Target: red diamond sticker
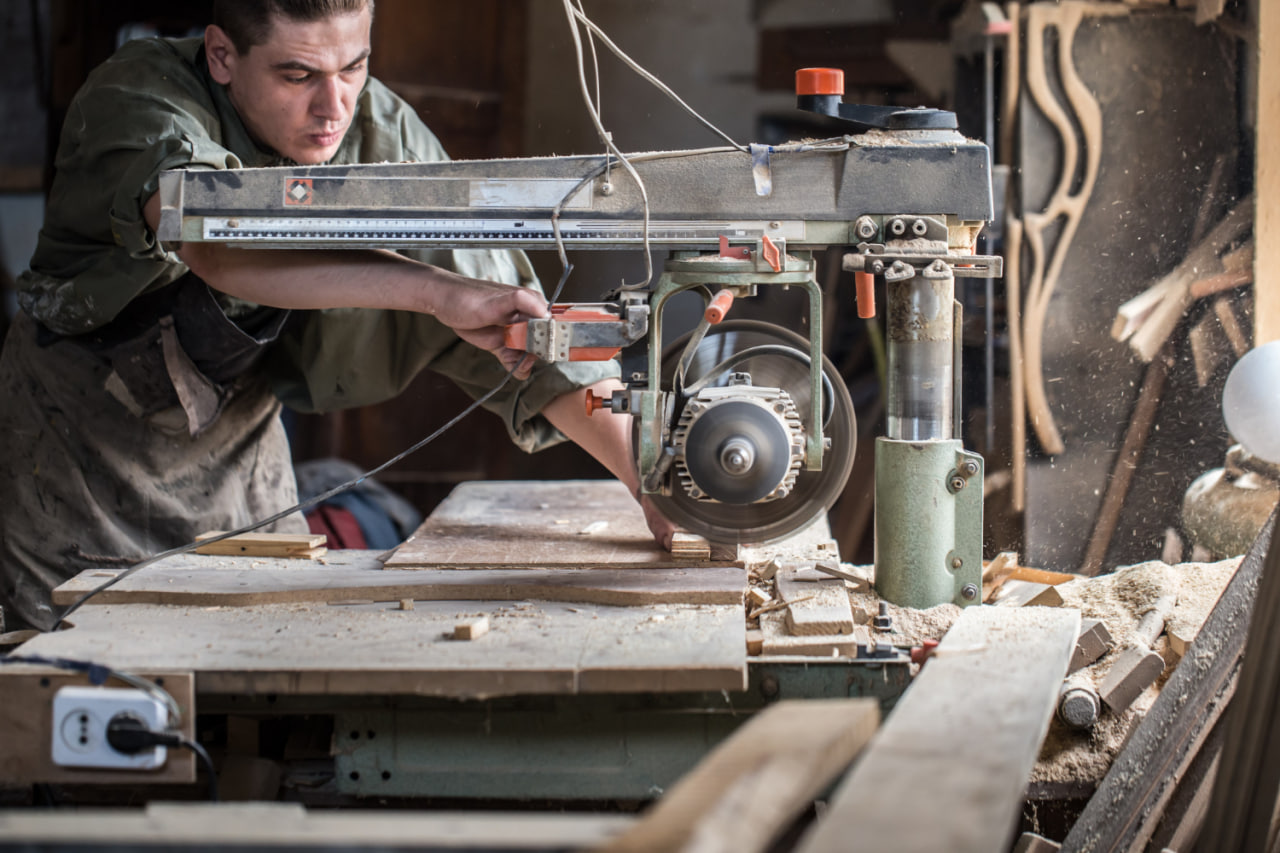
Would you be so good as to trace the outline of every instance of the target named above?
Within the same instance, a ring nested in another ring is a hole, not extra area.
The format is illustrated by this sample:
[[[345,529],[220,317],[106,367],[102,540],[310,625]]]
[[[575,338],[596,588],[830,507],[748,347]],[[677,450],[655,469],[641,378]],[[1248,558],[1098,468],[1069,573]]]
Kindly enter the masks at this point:
[[[312,179],[302,178],[288,178],[285,180],[284,201],[285,206],[300,205],[311,205],[313,198],[313,184]]]

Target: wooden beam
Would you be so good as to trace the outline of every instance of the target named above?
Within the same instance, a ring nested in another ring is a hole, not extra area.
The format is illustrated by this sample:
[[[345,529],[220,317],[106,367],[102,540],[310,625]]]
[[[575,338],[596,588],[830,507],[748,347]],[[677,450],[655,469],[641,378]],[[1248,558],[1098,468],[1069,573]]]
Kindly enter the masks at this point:
[[[904,853],[947,850],[956,853],[1005,850],[1011,845],[1029,776],[1047,730],[1079,628],[1079,614],[1076,610],[972,607],[964,611],[834,795],[825,814],[796,847],[802,853],[850,850],[857,839],[869,840],[874,848]]]
[[[679,781],[639,822],[606,848],[607,853],[695,850],[699,853],[769,851],[775,838],[844,770],[873,735],[879,722],[879,706],[874,700],[860,699],[781,701],[756,714]]]
[[[1254,285],[1255,293],[1255,317],[1254,341],[1257,346],[1280,338],[1280,138],[1273,130],[1280,125],[1280,89],[1273,83],[1280,75],[1280,6],[1268,0],[1259,0],[1254,6],[1258,19],[1257,110],[1255,125],[1256,199]]]

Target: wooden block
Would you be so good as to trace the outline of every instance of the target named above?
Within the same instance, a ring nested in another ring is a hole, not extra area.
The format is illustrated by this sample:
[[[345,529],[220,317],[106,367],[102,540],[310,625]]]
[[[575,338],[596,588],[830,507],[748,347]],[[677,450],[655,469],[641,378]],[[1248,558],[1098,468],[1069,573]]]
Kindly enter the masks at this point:
[[[303,558],[314,559],[327,553],[326,536],[322,534],[248,533],[196,547],[195,552],[203,555]],[[222,531],[211,531],[195,537],[199,541],[220,535]]]
[[[1173,653],[1180,658],[1185,657],[1197,633],[1196,631],[1188,630],[1189,626],[1175,625],[1166,626],[1166,635],[1169,641],[1169,646]]]
[[[757,587],[753,587],[748,590],[747,595],[748,600],[753,606],[757,607],[766,605],[772,602],[773,598],[764,589]]]
[[[487,615],[456,624],[453,635],[455,640],[474,640],[488,633],[490,625]]]
[[[1068,669],[1069,674],[1093,663],[1113,647],[1113,639],[1106,625],[1102,621],[1094,619],[1084,619],[1082,623],[1082,627]]]
[[[782,568],[782,564],[777,559],[773,559],[754,572],[760,580],[773,580]]]
[[[1157,680],[1164,671],[1165,663],[1161,656],[1146,647],[1132,646],[1121,653],[1101,683],[1098,692],[1104,703],[1117,714],[1127,709],[1142,692]]]
[[[706,851],[761,851],[771,849],[774,841],[854,759],[875,732],[880,715],[877,702],[864,699],[810,699],[778,702],[757,713],[673,786],[637,823],[604,849],[610,853],[693,850]]]
[[[410,598],[403,598],[399,600],[399,609],[402,611],[412,611],[414,608],[414,601]]]
[[[849,597],[843,581],[833,579],[814,582],[797,582],[789,571],[777,576],[776,582],[779,597],[787,603],[787,623],[792,635],[823,635],[852,634],[854,623]]]
[[[758,629],[749,629],[746,633],[746,640],[747,654],[753,656],[759,656],[763,649],[764,635],[762,631]]]
[[[1054,585],[1029,581],[1007,580],[997,591],[991,603],[997,606],[1014,607],[1035,606],[1062,607],[1063,599]]]
[[[711,556],[711,546],[708,540],[701,536],[685,532],[678,531],[673,534],[670,551],[673,557],[696,560],[708,560]]]

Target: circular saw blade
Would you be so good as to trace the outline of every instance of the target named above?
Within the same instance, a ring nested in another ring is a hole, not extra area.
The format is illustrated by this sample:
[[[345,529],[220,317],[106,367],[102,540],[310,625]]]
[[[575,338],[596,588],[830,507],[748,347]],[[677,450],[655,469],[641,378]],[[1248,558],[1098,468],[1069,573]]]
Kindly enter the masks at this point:
[[[856,423],[852,401],[842,379],[825,355],[822,366],[835,397],[824,409],[831,411],[823,433],[832,442],[821,471],[800,470],[793,492],[784,498],[741,506],[693,499],[677,487],[671,495],[649,495],[654,505],[667,518],[684,529],[715,542],[753,544],[776,541],[806,526],[826,512],[840,495],[851,470],[856,446]],[[809,341],[795,332],[761,321],[729,320],[711,328],[695,350],[684,381],[687,388],[705,377],[706,373],[735,354],[757,346],[783,344],[808,355]],[[807,412],[811,399],[809,368],[804,361],[766,352],[734,366],[733,370],[751,373],[753,385],[786,389],[801,412]],[[669,387],[688,340],[687,335],[665,348],[662,361],[662,387]],[[721,384],[721,377],[712,379],[710,384]]]

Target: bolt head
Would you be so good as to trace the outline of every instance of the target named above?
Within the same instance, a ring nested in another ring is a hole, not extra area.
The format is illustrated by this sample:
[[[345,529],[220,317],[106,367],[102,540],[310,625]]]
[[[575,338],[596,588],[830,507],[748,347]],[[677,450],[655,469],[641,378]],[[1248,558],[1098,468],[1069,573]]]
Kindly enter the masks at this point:
[[[961,592],[961,596],[966,600],[974,600],[977,596],[978,592],[977,585],[970,583],[963,586]]]

